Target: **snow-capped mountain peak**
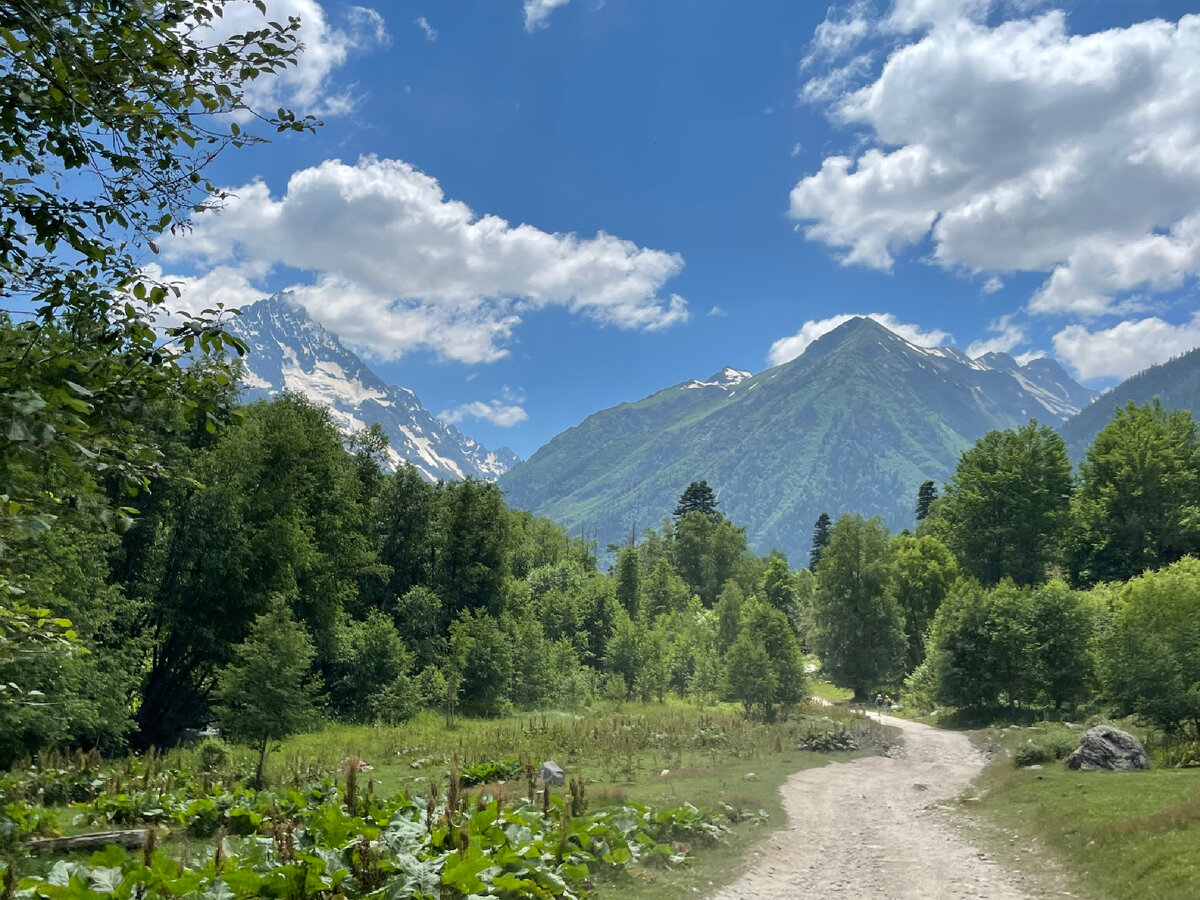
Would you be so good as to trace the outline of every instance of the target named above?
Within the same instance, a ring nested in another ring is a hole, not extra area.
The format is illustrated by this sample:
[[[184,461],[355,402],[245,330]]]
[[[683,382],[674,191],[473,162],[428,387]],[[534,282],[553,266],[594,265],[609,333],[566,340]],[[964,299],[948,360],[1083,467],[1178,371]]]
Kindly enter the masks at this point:
[[[474,477],[492,481],[521,460],[508,447],[491,451],[426,410],[412,390],[387,384],[286,294],[279,294],[243,308],[243,314],[231,322],[230,331],[248,343],[248,353],[243,363],[242,383],[248,400],[271,396],[283,390],[292,390],[329,409],[334,424],[347,434],[377,422],[389,437],[388,454],[394,466],[409,461],[430,481]]]
[[[727,366],[704,380],[691,379],[681,386],[687,389],[694,389],[710,387],[716,387],[724,389],[729,389],[752,377],[752,373]]]

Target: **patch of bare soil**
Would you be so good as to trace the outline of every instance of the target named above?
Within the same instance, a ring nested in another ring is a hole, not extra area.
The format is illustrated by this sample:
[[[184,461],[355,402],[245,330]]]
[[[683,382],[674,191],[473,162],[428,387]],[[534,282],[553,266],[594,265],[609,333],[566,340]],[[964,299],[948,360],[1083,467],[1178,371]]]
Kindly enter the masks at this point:
[[[965,735],[883,715],[882,721],[903,731],[903,746],[888,756],[867,757],[802,771],[790,777],[781,790],[789,824],[764,841],[741,878],[713,896],[713,900],[820,898],[834,897],[933,900],[940,898],[987,898],[991,900],[1019,900],[1046,895],[1018,874],[1007,871],[967,842],[950,822],[958,796],[981,771],[986,760]]]

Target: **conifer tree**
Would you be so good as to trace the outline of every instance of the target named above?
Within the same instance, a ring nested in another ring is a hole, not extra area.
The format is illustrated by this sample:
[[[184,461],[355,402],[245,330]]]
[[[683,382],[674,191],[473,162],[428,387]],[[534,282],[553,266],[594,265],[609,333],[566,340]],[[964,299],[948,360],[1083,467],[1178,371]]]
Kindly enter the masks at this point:
[[[926,480],[919,488],[915,513],[917,522],[924,521],[928,516],[932,503],[936,500],[938,495],[935,483],[931,480]]]
[[[815,572],[821,558],[823,550],[829,544],[831,533],[831,519],[827,512],[822,512],[815,524],[810,557],[809,570]]]
[[[691,482],[681,496],[674,513],[674,518],[678,521],[690,512],[698,512],[708,516],[717,515],[717,501],[714,493],[707,481]]]

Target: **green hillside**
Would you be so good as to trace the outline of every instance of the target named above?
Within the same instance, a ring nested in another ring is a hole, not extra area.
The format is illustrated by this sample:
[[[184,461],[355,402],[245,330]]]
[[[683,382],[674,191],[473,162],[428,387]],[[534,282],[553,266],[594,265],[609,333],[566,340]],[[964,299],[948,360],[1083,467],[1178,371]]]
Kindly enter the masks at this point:
[[[1090,405],[1064,424],[1061,430],[1073,461],[1080,462],[1097,433],[1111,420],[1115,409],[1131,401],[1139,405],[1158,397],[1167,409],[1187,409],[1200,419],[1200,347],[1172,360],[1149,368],[1123,382]]]
[[[940,483],[949,477],[961,451],[989,429],[1008,427],[1046,413],[1011,375],[976,364],[954,349],[920,350],[869,319],[854,319],[819,339],[798,359],[729,386],[691,382],[595,414],[558,436],[499,480],[511,503],[550,517],[605,544],[621,540],[668,515],[683,488],[691,481],[705,479],[717,490],[725,514],[747,527],[751,545],[761,553],[776,546],[801,565],[807,559],[812,523],[822,511],[858,510],[880,515],[893,530],[912,526],[916,488],[927,478]]]

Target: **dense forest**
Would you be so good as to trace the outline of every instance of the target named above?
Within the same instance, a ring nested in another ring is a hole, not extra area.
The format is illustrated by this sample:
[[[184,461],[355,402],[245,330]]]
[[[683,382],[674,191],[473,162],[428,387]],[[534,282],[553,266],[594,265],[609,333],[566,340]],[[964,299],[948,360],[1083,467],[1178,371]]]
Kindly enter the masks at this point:
[[[391,473],[384,466],[386,439],[373,427],[344,440],[323,409],[291,394],[241,407],[221,364],[201,360],[187,372],[204,403],[159,397],[126,424],[157,460],[144,488],[133,496],[120,473],[37,456],[11,441],[3,458],[8,497],[52,498],[54,516],[10,515],[1,576],[6,589],[2,764],[49,745],[96,747],[107,753],[171,743],[212,723],[257,745],[327,719],[398,724],[424,707],[481,717],[549,705],[578,708],[598,698],[733,700],[769,719],[806,696],[802,651],[815,652],[829,677],[861,696],[901,686],[913,702],[964,707],[1024,706],[1058,708],[1104,700],[1168,729],[1200,729],[1194,680],[1200,645],[1191,626],[1200,610],[1200,563],[1184,557],[1200,550],[1200,443],[1192,416],[1150,405],[1119,410],[1073,475],[1062,439],[1045,425],[989,433],[967,452],[941,496],[930,482],[916,490],[916,532],[891,536],[879,521],[850,513],[816,523],[809,567],[796,572],[779,552],[758,558],[703,480],[687,486],[661,526],[606,550],[612,565],[598,564],[598,548],[531,514],[508,507],[496,485],[470,480],[432,485],[408,466]]]

